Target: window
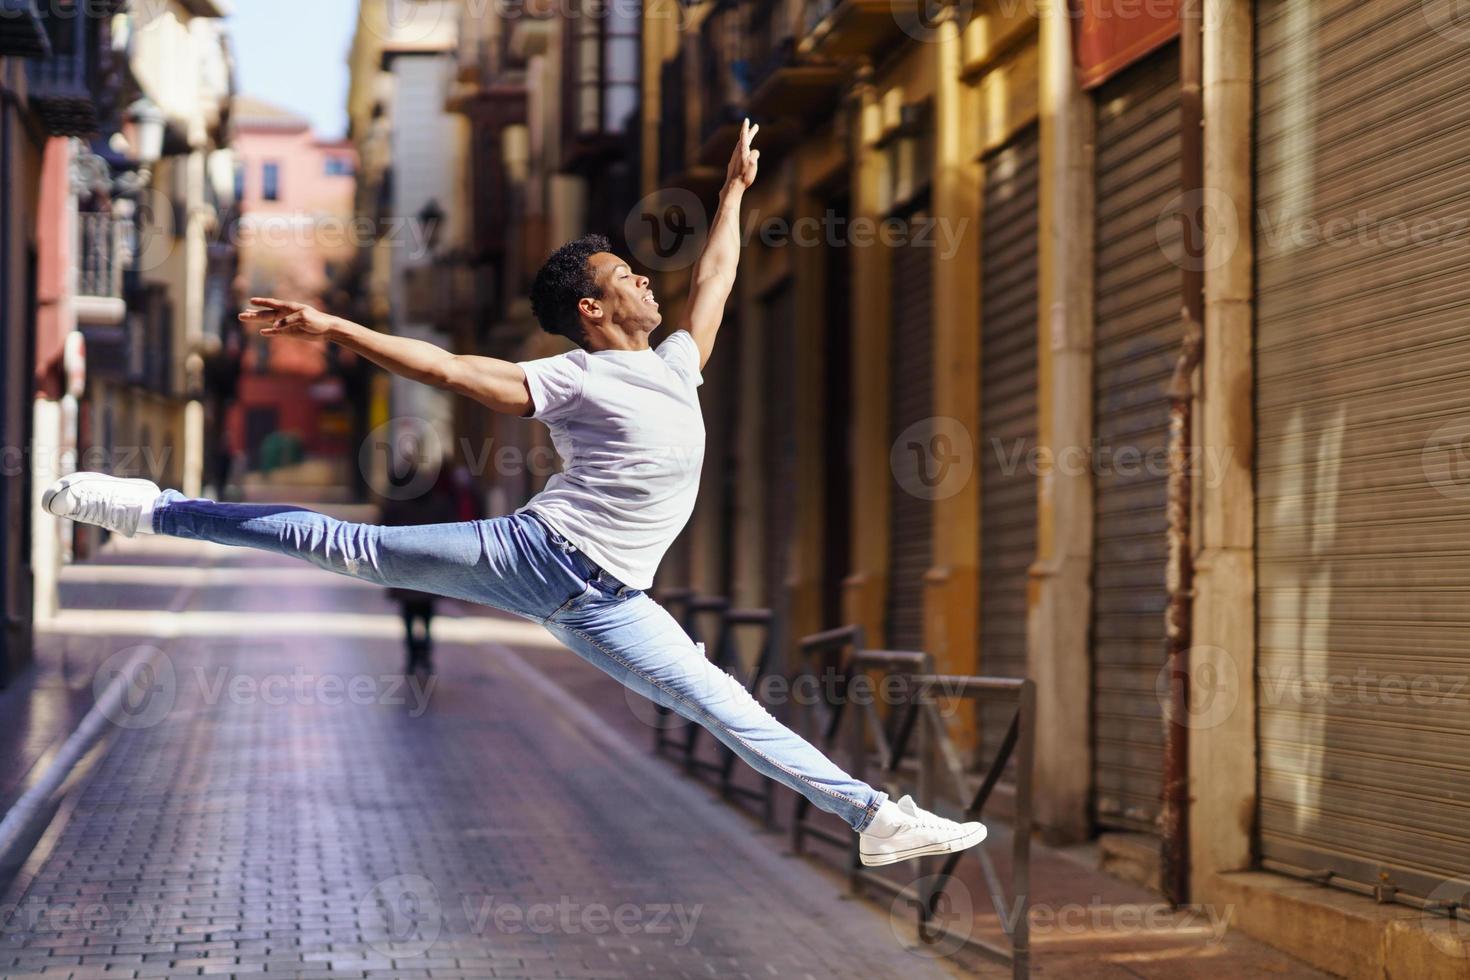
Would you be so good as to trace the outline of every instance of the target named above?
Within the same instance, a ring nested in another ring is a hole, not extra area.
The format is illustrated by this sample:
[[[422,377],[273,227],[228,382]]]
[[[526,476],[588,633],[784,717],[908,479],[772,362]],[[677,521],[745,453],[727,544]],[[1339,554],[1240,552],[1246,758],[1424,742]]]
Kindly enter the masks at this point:
[[[331,177],[349,177],[354,175],[354,169],[352,163],[348,158],[340,156],[327,156],[325,163],[325,175]]]
[[[580,135],[621,132],[638,107],[641,43],[641,3],[608,3],[603,0],[581,0],[574,25],[575,101],[576,132]]]
[[[234,168],[234,196],[237,203],[244,200],[245,192],[245,168],[243,164],[237,162]]]
[[[262,195],[265,201],[280,201],[280,165],[275,162],[266,162],[263,168],[263,178]]]

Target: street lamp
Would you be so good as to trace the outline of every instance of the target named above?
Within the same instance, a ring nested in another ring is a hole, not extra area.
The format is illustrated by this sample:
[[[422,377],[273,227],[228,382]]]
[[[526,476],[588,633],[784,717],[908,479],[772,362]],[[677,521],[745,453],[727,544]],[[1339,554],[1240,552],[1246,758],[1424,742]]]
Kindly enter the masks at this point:
[[[127,118],[134,124],[136,140],[136,155],[139,163],[138,180],[141,185],[145,185],[151,181],[152,167],[162,156],[166,119],[162,111],[147,97],[141,97],[132,104],[127,111]]]

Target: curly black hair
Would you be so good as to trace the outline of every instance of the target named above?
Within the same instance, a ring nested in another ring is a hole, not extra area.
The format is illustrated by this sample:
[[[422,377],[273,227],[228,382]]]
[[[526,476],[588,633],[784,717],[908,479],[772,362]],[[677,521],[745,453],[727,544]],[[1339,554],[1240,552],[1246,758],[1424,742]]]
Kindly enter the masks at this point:
[[[601,298],[601,290],[594,279],[587,260],[597,252],[611,252],[611,244],[607,237],[597,234],[590,234],[565,244],[555,250],[537,273],[531,291],[530,299],[533,313],[543,329],[550,333],[567,337],[584,349],[588,340],[576,307],[583,297]]]

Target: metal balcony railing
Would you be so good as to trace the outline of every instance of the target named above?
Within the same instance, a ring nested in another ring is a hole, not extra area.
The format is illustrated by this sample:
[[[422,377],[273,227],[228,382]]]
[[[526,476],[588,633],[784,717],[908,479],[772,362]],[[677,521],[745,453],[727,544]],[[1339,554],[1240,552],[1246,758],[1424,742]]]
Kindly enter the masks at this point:
[[[102,212],[78,213],[76,293],[83,297],[121,298],[123,294],[123,269],[120,260],[120,236],[124,230],[122,224],[109,213]]]
[[[84,135],[95,130],[98,124],[101,81],[100,59],[103,18],[91,14],[88,7],[79,0],[56,0],[41,11],[51,49],[51,57],[26,61],[30,103],[52,135]]]
[[[750,90],[754,91],[778,69],[794,62],[796,41],[788,12],[791,0],[760,0],[750,11],[744,35],[744,57]]]

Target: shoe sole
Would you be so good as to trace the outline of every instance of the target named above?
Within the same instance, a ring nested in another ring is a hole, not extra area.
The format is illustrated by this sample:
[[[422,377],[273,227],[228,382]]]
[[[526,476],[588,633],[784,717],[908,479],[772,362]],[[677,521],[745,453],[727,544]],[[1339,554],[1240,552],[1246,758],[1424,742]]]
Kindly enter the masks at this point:
[[[96,478],[88,476],[75,475],[61,478],[44,492],[41,503],[43,510],[52,516],[64,519],[69,519],[68,515],[57,513],[51,506],[52,502],[60,493],[82,483],[89,482]],[[116,478],[98,482],[120,482],[144,484],[154,488],[158,487],[153,482],[143,478]]]
[[[987,835],[987,829],[983,825],[978,830],[953,840],[925,845],[890,854],[870,855],[860,851],[860,859],[862,864],[869,867],[877,867],[925,856],[954,853],[977,845],[984,841]]]

